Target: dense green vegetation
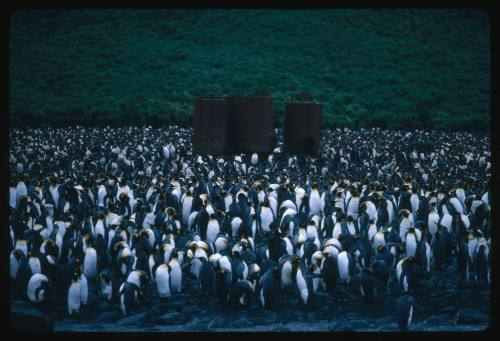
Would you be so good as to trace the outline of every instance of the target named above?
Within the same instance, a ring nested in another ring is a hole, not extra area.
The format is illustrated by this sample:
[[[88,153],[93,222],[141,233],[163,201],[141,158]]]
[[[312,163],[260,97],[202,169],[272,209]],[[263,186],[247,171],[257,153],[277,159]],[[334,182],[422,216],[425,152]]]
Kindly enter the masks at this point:
[[[324,126],[448,129],[484,130],[489,128],[490,70],[490,44],[489,17],[485,12],[466,10],[404,10],[153,10],[20,11],[10,18],[10,125],[82,125],[190,124],[194,100],[199,95],[251,94],[258,90],[272,94],[277,123],[282,124],[284,105],[296,92],[307,90],[319,102],[324,104],[322,120]]]

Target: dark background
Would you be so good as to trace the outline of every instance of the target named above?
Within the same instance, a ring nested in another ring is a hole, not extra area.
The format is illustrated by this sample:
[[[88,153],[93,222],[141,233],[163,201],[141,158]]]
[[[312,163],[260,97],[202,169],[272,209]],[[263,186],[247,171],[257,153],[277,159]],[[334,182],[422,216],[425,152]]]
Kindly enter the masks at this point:
[[[15,12],[10,19],[10,80],[9,84],[10,126],[123,125],[160,125],[178,124],[190,127],[195,97],[202,95],[248,95],[260,90],[272,94],[276,127],[283,124],[284,103],[299,91],[308,91],[323,106],[322,127],[365,127],[376,126],[395,129],[434,129],[488,131],[489,127],[490,100],[490,23],[487,13],[479,10],[424,10],[420,9],[380,10],[341,9],[323,10],[185,10],[32,10]]]

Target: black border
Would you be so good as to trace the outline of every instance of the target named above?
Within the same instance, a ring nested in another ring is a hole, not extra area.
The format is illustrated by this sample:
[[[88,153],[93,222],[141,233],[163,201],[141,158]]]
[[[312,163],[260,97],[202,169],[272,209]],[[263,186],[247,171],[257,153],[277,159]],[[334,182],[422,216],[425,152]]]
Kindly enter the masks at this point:
[[[81,2],[46,1],[42,4],[34,1],[22,1],[8,7],[7,11],[3,11],[4,21],[2,27],[4,31],[4,56],[6,60],[4,64],[4,78],[6,87],[3,118],[4,140],[2,146],[2,166],[1,171],[5,173],[3,180],[4,203],[0,207],[3,219],[2,233],[6,233],[8,224],[8,213],[6,209],[8,205],[8,194],[9,120],[8,90],[9,76],[9,24],[10,18],[17,10],[42,9],[95,9],[110,8],[117,9],[194,8],[201,9],[205,8],[250,9],[264,8],[269,9],[315,9],[348,8],[391,9],[399,8],[434,9],[479,9],[485,11],[490,17],[490,96],[491,102],[490,117],[491,121],[490,128],[492,159],[492,173],[490,185],[490,200],[493,209],[498,199],[497,159],[498,139],[495,133],[495,128],[498,122],[498,101],[494,94],[498,93],[496,69],[495,65],[498,55],[494,40],[495,32],[498,28],[498,11],[494,10],[493,2],[488,3],[477,1],[466,4],[451,6],[451,2],[422,1],[406,2],[338,1],[330,3],[314,1],[310,1],[299,3],[260,1],[245,2],[213,1],[209,3],[188,1],[165,2],[151,1],[147,0],[133,3],[110,1],[89,2],[85,3]],[[62,333],[44,334],[52,339],[54,335],[65,339],[72,337],[117,336],[121,339],[125,337],[141,338],[150,334],[163,338],[176,338],[213,336],[217,338],[221,336],[244,337],[246,333],[212,333],[204,332],[160,334],[154,333],[112,333],[108,332],[72,333],[60,332]],[[496,270],[497,258],[494,252],[492,275],[491,323],[485,331],[465,333],[466,337],[483,337],[497,334],[498,308],[496,304],[498,299],[496,280]],[[9,291],[4,288],[4,282],[0,285],[1,295],[1,307],[6,310],[2,323],[2,336],[13,336],[40,337],[44,335],[15,331],[10,323],[10,302]],[[302,332],[290,333],[285,332],[280,334],[288,338],[294,334],[301,338],[307,334],[337,338],[344,337],[368,337],[373,333],[347,332],[337,332],[332,335],[327,332]],[[384,338],[410,335],[420,337],[436,336],[441,337],[447,336],[454,337],[464,333],[460,332],[414,332],[403,334],[396,332],[383,332],[380,336]],[[1,238],[3,252],[2,280],[6,281],[10,276],[8,272],[8,238]],[[492,223],[493,227],[492,236],[493,250],[497,250],[498,244],[496,228],[497,218],[497,211],[492,209]],[[259,337],[263,334],[273,337],[276,333],[251,333],[249,337]],[[6,286],[11,286],[9,281]]]

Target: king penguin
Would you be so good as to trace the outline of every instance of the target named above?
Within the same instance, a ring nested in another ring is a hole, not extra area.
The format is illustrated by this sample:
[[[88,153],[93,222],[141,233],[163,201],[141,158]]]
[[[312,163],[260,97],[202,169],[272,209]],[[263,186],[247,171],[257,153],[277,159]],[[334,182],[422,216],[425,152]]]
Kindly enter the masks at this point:
[[[157,267],[155,274],[155,278],[158,294],[160,298],[170,297],[171,296],[170,285],[170,281],[169,266],[166,264],[161,264],[161,265]]]
[[[413,315],[415,301],[413,297],[409,295],[403,295],[398,299],[397,304],[396,312],[398,323],[399,328],[403,331],[407,331],[411,323]]]

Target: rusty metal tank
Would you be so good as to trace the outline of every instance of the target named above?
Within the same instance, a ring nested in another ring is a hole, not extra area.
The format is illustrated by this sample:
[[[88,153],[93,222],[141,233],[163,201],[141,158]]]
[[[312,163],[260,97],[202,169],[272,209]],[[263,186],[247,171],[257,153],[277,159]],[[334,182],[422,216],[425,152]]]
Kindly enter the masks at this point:
[[[193,135],[192,140],[194,153],[201,154],[219,154],[225,152],[226,142],[226,127],[227,119],[225,102],[223,98],[207,97],[201,97],[196,99],[194,107],[193,124]]]
[[[272,152],[275,142],[275,136],[273,127],[272,102],[271,96],[259,95],[251,96],[226,96],[227,128],[227,151],[234,153],[251,153],[256,152],[267,153]]]
[[[284,147],[284,150],[288,152],[295,153],[317,154],[319,152],[321,135],[321,121],[322,105],[317,103],[307,102],[294,102],[290,103],[286,103],[285,108]]]

